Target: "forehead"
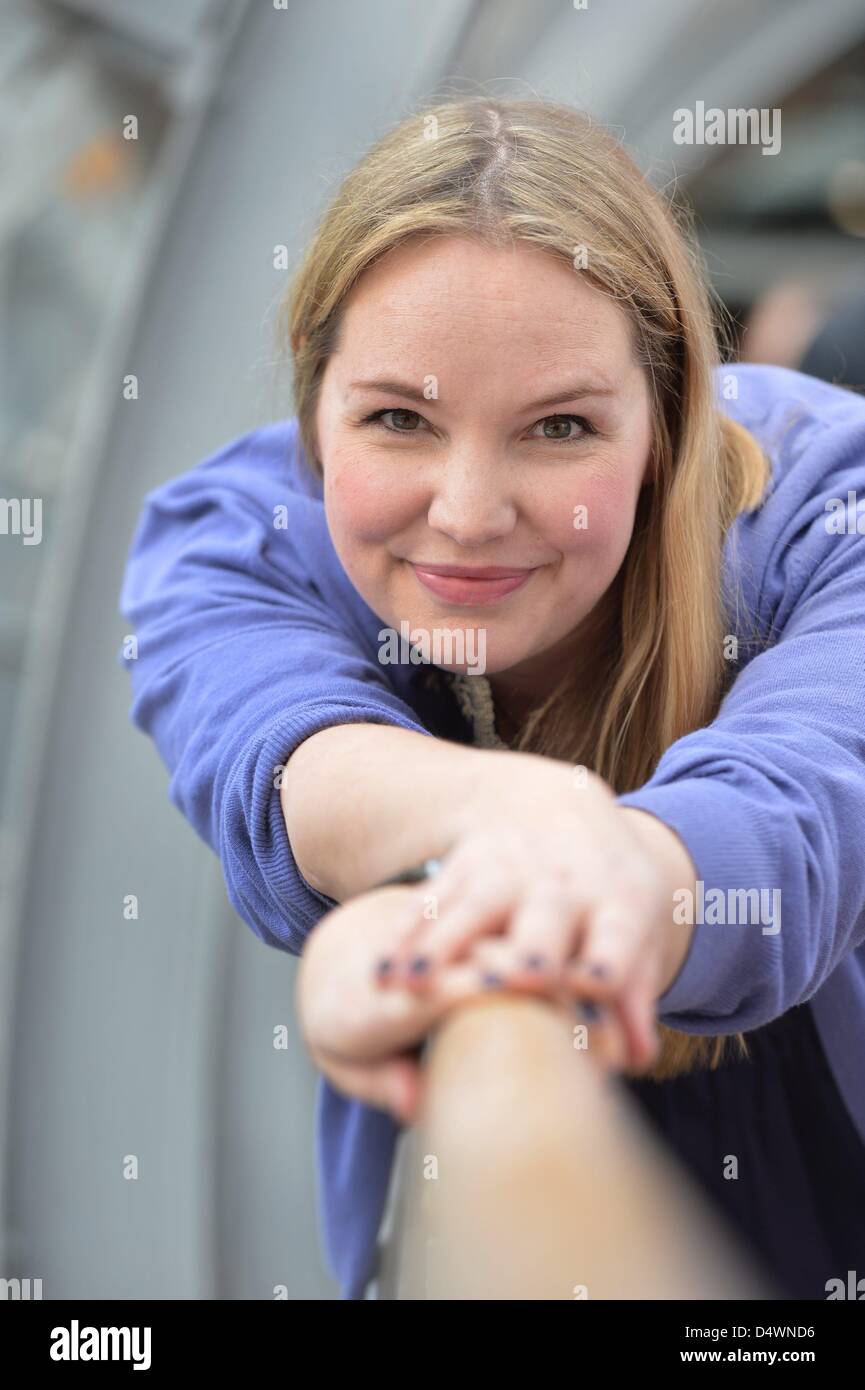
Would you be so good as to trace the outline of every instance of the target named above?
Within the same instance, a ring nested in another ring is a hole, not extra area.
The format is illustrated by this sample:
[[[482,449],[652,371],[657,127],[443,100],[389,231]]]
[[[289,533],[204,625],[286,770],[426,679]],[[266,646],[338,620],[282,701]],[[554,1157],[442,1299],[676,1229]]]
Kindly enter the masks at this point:
[[[384,356],[396,365],[418,354],[437,358],[493,353],[500,367],[515,357],[524,371],[527,355],[558,365],[563,360],[624,368],[633,355],[634,333],[630,316],[578,269],[559,256],[523,242],[498,248],[469,237],[416,238],[388,253],[361,276],[344,303],[338,353],[379,366]],[[432,370],[429,361],[416,365]]]

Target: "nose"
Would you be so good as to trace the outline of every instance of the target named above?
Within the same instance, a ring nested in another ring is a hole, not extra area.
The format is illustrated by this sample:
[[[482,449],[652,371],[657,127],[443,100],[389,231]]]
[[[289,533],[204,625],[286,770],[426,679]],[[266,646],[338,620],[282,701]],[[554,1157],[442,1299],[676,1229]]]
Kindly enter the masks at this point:
[[[436,479],[435,491],[428,510],[428,524],[461,546],[480,547],[512,532],[517,516],[517,506],[512,493],[511,482],[500,458],[475,449],[458,454],[452,454],[444,461]]]

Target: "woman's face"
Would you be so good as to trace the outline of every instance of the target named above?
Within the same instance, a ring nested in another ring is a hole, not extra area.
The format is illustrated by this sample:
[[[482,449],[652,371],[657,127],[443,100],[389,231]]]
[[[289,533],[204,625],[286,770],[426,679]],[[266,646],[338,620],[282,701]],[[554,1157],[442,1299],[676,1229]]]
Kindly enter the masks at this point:
[[[575,654],[573,636],[615,579],[630,542],[640,487],[646,476],[652,439],[647,377],[635,360],[629,320],[621,309],[567,264],[536,248],[494,249],[464,237],[414,240],[392,251],[362,276],[346,301],[339,345],[323,374],[316,419],[327,519],[333,544],[352,583],[385,625],[399,632],[406,621],[413,636],[447,630],[466,635],[466,652],[481,650],[487,675],[514,670],[530,680]],[[477,669],[470,655],[463,660],[432,659],[450,670]]]

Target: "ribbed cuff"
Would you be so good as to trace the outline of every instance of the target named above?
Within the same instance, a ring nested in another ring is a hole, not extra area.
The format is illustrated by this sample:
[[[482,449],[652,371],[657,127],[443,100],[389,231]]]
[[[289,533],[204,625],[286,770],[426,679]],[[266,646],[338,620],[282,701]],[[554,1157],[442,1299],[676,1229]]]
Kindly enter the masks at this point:
[[[322,700],[280,716],[238,761],[226,788],[221,815],[221,855],[229,894],[238,912],[259,935],[299,955],[307,934],[324,913],[338,904],[310,885],[300,872],[290,846],[282,810],[279,786],[274,786],[275,770],[284,765],[302,741],[323,729],[345,723],[378,723],[432,736],[424,726],[397,708]]]
[[[771,851],[778,833],[762,807],[750,802],[744,815],[743,793],[715,777],[645,787],[617,797],[618,804],[652,813],[678,835],[690,854],[705,894],[716,888],[726,893],[736,889],[781,887],[764,881],[768,862],[781,863]],[[724,1033],[755,1025],[748,1014],[749,1000],[771,988],[773,976],[779,981],[780,934],[764,935],[760,923],[718,924],[696,921],[689,950],[675,978],[658,1000],[659,1021],[684,1031]]]

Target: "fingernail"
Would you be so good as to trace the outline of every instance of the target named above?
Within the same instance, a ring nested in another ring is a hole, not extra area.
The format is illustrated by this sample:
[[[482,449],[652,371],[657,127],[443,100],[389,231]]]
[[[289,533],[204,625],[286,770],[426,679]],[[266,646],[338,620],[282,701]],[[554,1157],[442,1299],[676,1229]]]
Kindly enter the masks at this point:
[[[588,967],[588,973],[597,978],[605,978],[610,973],[607,966],[600,964],[593,964]]]
[[[482,983],[485,987],[492,988],[501,986],[503,983],[503,977],[496,973],[488,971],[483,974],[482,979]]]
[[[393,962],[392,958],[381,958],[376,965],[376,975],[380,978],[386,977],[392,970],[393,966]]]
[[[598,1006],[592,1002],[586,1000],[581,1002],[582,1011],[587,1019],[591,1021],[596,1021],[600,1016],[600,1010]]]
[[[412,974],[418,975],[423,974],[429,967],[431,958],[423,956],[416,956],[410,962],[409,969]]]
[[[544,955],[533,953],[524,958],[525,967],[530,970],[534,970],[539,971],[545,968],[546,962]]]

